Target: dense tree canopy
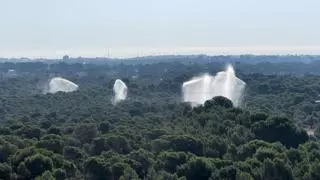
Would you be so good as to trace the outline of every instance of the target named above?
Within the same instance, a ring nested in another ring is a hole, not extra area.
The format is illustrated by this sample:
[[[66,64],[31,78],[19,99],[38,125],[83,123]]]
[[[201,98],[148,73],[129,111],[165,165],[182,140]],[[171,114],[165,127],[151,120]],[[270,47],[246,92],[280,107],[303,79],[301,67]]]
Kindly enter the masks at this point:
[[[207,61],[201,63],[163,62],[146,64],[142,63],[71,64],[64,63],[48,64],[37,62],[31,63],[2,63],[0,67],[0,179],[102,179],[114,180],[141,179],[185,180],[200,179],[259,179],[301,179],[308,180],[320,178],[319,168],[320,154],[319,130],[320,104],[316,103],[320,90],[320,76],[297,73],[283,74],[281,70],[294,71],[294,63],[283,63],[277,65],[278,72],[271,72],[269,68],[277,66],[272,63],[260,63],[254,64],[236,63],[237,74],[247,85],[242,107],[234,107],[232,101],[222,96],[215,97],[200,106],[192,108],[189,104],[181,102],[181,86],[183,82],[200,73],[207,72],[214,74],[222,68],[224,63]],[[67,78],[79,85],[79,91],[68,93],[43,94],[43,89],[50,78],[57,76]],[[111,101],[113,81],[119,77],[128,85],[128,99],[114,106]],[[13,76],[7,73],[9,69],[15,69],[17,73]],[[267,67],[258,74],[255,70]],[[309,66],[317,66],[316,62]],[[303,68],[310,67],[305,64]]]

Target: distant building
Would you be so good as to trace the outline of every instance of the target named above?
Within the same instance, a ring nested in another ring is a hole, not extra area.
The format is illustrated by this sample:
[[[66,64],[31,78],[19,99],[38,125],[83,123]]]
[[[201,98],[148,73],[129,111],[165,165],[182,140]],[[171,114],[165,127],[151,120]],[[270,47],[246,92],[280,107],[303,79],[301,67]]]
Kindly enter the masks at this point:
[[[64,55],[62,59],[64,60],[62,61],[66,61],[69,60],[69,56],[68,55]]]

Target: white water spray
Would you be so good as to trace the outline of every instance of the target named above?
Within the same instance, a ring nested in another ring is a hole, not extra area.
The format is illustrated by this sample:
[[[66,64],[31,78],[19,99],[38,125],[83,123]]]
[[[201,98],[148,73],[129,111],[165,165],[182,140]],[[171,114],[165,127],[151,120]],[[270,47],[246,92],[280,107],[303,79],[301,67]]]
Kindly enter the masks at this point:
[[[127,95],[127,93],[128,89],[126,85],[122,80],[118,79],[117,79],[114,84],[113,89],[114,93],[113,104],[116,104],[121,101],[126,99]]]
[[[76,84],[66,79],[58,77],[57,77],[50,79],[48,90],[49,93],[55,93],[60,91],[63,92],[72,92],[77,90],[79,86]]]
[[[16,70],[12,69],[9,69],[5,75],[8,77],[16,77],[17,75],[17,74]]]
[[[207,74],[200,76],[194,78],[189,81],[183,83],[182,88],[183,97],[183,101],[191,103],[192,106],[196,106],[205,103],[205,101],[209,100],[216,96],[223,96],[229,99],[233,102],[234,106],[240,106],[242,98],[244,89],[246,84],[240,79],[235,76],[235,72],[232,66],[228,65],[225,71],[219,72],[214,76]]]

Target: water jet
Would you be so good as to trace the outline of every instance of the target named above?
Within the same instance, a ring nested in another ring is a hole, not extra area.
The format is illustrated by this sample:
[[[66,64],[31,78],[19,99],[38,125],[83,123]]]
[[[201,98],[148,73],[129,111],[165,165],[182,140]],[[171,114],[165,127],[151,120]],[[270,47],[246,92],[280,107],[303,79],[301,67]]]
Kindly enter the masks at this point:
[[[195,77],[188,81],[183,83],[182,87],[183,99],[184,102],[189,102],[193,106],[197,106],[202,104],[206,101],[211,99],[216,96],[223,96],[229,99],[233,102],[234,106],[240,106],[242,98],[246,83],[237,77],[236,78],[235,72],[232,66],[228,65],[225,71],[218,72],[215,77],[207,73],[200,76]]]
[[[128,89],[126,85],[122,80],[118,79],[117,79],[114,84],[113,89],[114,93],[113,104],[117,104],[117,103],[126,99],[127,95],[127,93]]]
[[[77,90],[79,86],[76,84],[66,79],[59,77],[55,77],[50,80],[48,90],[49,93],[55,93],[60,91],[63,92],[72,92]]]

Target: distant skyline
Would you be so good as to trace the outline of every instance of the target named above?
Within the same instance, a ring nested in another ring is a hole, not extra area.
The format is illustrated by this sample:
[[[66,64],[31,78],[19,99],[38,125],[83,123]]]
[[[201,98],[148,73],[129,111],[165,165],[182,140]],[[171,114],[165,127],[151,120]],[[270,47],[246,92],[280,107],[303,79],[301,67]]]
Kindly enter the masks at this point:
[[[193,54],[221,55],[254,54],[259,55],[264,54],[268,55],[273,54],[315,54],[320,55],[320,12],[318,8],[320,4],[320,0],[270,0],[266,1],[252,0],[197,0],[135,0],[111,0],[56,0],[52,1],[34,0],[1,0],[0,5],[0,57],[59,58],[66,54],[73,57],[134,57],[138,56],[176,54],[186,55]]]

